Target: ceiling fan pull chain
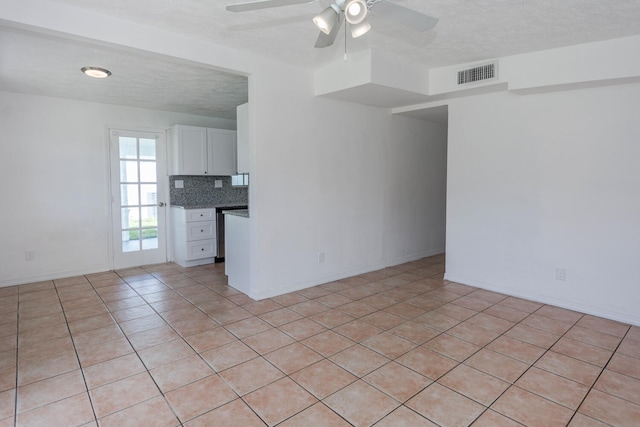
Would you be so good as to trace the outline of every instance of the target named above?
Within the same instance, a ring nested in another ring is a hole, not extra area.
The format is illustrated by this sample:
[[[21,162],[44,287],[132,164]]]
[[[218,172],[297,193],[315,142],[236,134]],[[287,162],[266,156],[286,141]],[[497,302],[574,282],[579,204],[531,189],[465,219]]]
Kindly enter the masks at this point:
[[[344,23],[344,61],[347,62],[347,22],[345,18]]]

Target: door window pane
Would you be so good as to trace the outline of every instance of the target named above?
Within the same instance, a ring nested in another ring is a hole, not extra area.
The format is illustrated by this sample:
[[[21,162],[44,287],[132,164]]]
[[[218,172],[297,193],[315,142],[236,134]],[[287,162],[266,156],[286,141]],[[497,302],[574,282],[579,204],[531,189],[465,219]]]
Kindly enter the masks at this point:
[[[141,219],[142,223],[142,227],[158,227],[157,208],[158,207],[154,206],[152,207],[145,207],[141,208],[142,215]]]
[[[121,159],[138,159],[137,148],[137,138],[127,137],[119,137],[119,151]]]
[[[127,208],[122,208],[121,213],[122,229],[126,229],[137,228],[140,226],[140,208],[136,207],[129,207]]]
[[[142,138],[139,140],[140,146],[140,159],[145,160],[156,160],[156,139],[146,139]]]
[[[141,199],[140,204],[145,205],[157,205],[157,184],[140,184],[141,192]]]
[[[120,165],[120,178],[121,182],[138,182],[138,161],[133,161],[121,160]]]
[[[156,182],[156,162],[142,161],[140,163],[140,182],[147,182],[151,183]]]
[[[124,206],[139,205],[139,184],[121,184],[121,205]]]
[[[158,249],[158,228],[152,229],[142,229],[142,235],[143,237],[141,242],[143,250],[148,249]]]
[[[140,246],[139,231],[137,230],[131,230],[127,231],[122,231],[122,252],[129,252],[136,251],[140,250]]]

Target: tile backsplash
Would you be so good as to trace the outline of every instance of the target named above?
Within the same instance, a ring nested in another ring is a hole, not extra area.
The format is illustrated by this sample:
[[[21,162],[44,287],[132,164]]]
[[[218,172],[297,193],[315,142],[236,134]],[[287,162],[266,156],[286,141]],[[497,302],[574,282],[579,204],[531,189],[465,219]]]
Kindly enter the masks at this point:
[[[226,204],[235,205],[248,204],[248,187],[231,186],[231,176],[169,176],[170,194],[170,205],[187,206],[214,205]],[[175,188],[175,180],[183,181],[184,188]],[[215,180],[222,180],[222,188],[215,188]]]

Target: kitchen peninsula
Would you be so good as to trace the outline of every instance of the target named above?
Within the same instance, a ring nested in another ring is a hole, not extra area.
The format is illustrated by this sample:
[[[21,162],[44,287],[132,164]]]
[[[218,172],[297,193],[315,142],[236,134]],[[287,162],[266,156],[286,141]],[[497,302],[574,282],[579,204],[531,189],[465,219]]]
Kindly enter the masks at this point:
[[[250,256],[249,249],[250,243],[249,220],[249,209],[244,210],[229,210],[223,211],[225,219],[226,238],[225,249],[226,254],[225,267],[225,273],[228,277],[228,285],[248,295],[250,290],[249,288],[250,280]]]

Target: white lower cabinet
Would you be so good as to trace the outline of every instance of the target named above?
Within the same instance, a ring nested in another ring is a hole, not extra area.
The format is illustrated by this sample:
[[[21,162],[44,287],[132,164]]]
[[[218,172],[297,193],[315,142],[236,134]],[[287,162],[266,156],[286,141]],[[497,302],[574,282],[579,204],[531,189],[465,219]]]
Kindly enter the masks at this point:
[[[188,267],[205,264],[213,263],[217,254],[216,237],[216,226],[215,209],[186,209],[178,207],[172,207],[171,214],[173,249],[173,258],[176,263],[184,267]]]

